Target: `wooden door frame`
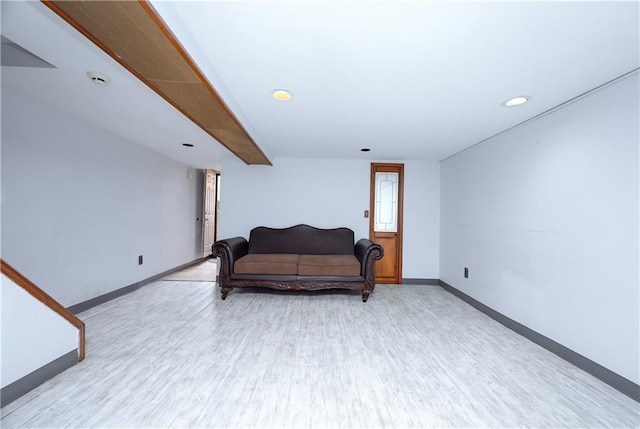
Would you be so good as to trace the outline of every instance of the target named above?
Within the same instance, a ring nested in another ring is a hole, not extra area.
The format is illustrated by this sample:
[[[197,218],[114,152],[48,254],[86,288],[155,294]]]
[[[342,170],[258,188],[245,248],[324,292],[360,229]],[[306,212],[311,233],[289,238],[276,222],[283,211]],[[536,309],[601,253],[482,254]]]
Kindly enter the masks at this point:
[[[206,258],[213,256],[211,254],[205,256],[204,246],[206,238],[205,230],[206,218],[207,182],[207,172],[210,171],[214,173],[215,177],[215,187],[213,195],[214,201],[215,202],[214,207],[215,216],[213,230],[214,228],[214,243],[217,238],[218,212],[217,214],[218,200],[218,179],[220,174],[217,170],[209,169],[203,169],[202,172],[203,181],[202,196],[201,230],[201,243],[200,247],[203,257]]]
[[[219,205],[220,199],[219,201],[220,189],[220,177],[221,175],[219,171],[215,170],[216,174],[216,181],[215,198],[215,210],[214,233],[214,239],[216,242],[218,238],[219,220]]]
[[[375,205],[375,172],[385,172],[384,168],[394,168],[389,172],[398,172],[398,213],[397,236],[397,252],[398,256],[397,265],[398,269],[394,284],[402,284],[403,243],[403,222],[404,188],[404,164],[400,163],[371,163],[370,178],[370,205],[369,228],[369,236],[372,241],[374,237]]]

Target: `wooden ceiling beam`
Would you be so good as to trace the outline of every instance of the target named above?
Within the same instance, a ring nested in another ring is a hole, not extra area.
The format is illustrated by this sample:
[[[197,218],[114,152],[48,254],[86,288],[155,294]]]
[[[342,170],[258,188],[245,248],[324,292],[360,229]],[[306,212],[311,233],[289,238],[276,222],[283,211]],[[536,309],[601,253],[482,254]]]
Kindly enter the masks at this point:
[[[83,1],[54,0],[41,0],[44,4],[86,37],[188,118],[247,164],[272,165],[207,79],[153,7],[148,0],[126,1],[93,0]]]

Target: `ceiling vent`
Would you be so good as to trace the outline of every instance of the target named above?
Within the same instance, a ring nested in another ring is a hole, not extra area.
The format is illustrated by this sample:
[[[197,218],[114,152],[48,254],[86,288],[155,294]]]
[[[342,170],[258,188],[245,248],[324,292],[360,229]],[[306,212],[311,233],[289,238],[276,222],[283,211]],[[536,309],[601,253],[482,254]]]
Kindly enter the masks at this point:
[[[88,73],[87,71],[87,75],[91,80],[92,82],[99,86],[103,86],[108,84],[111,82],[111,78],[108,76],[104,74],[99,72],[89,71]]]

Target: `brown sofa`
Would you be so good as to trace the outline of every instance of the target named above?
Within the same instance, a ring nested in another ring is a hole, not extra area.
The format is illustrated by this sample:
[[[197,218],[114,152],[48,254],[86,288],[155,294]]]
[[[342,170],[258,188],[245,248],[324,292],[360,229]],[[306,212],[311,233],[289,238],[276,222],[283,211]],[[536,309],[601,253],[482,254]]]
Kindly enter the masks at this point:
[[[221,259],[219,281],[223,300],[234,287],[264,287],[282,290],[314,290],[340,288],[361,291],[363,302],[367,301],[375,286],[375,262],[383,257],[383,250],[381,246],[367,239],[361,239],[354,245],[354,232],[348,228],[322,229],[306,225],[298,225],[281,229],[263,227],[258,227],[251,230],[249,240],[242,237],[236,237],[218,241],[212,245],[213,254]]]

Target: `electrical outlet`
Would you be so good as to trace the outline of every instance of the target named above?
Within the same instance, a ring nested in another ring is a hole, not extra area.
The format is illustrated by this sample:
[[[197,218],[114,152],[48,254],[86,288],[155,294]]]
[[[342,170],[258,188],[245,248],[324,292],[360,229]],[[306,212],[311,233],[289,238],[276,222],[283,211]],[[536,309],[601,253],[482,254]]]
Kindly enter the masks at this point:
[[[469,278],[469,270],[466,266],[464,269],[464,276],[465,278]]]
[[[138,264],[141,265],[143,264],[143,255],[139,255],[138,258]]]

